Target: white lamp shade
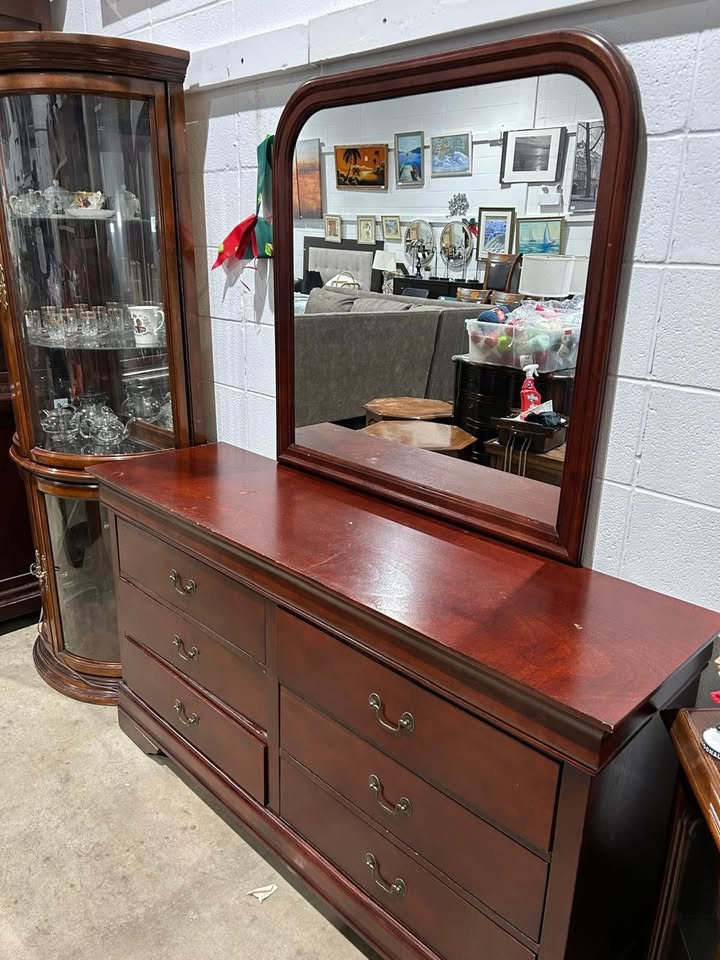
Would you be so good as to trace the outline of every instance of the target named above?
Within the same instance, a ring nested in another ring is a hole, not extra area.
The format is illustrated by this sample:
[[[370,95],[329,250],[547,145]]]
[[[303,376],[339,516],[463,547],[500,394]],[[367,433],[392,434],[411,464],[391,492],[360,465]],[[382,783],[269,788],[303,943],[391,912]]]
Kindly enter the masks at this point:
[[[523,258],[519,287],[519,293],[532,297],[557,298],[567,297],[570,292],[571,280],[575,258],[555,255],[525,254]]]
[[[572,273],[569,293],[584,295],[586,288],[589,264],[589,257],[575,257]]]
[[[385,250],[377,250],[374,255],[372,269],[387,272],[395,272],[397,268],[397,261],[396,254],[391,251]]]

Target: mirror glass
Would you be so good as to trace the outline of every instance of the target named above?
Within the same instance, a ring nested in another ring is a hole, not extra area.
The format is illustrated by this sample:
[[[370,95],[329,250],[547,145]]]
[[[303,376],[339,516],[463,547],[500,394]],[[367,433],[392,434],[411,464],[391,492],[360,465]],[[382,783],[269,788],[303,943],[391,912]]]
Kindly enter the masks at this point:
[[[295,387],[295,443],[398,478],[487,503],[551,526],[556,522],[567,438],[572,429],[575,374],[604,141],[603,112],[590,88],[574,76],[554,74],[325,109],[311,116],[296,141],[294,173]]]
[[[448,269],[463,269],[468,260],[472,257],[474,246],[472,235],[468,227],[460,221],[453,221],[443,227],[440,238],[440,253],[443,261]]]

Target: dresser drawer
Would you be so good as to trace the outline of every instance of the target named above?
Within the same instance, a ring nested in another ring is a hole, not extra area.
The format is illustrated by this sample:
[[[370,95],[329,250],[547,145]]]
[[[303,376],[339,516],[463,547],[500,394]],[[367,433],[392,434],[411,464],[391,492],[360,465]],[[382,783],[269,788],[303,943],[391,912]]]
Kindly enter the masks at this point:
[[[446,796],[288,690],[281,691],[281,747],[340,794],[486,904],[532,939],[539,938],[548,869],[548,864]]]
[[[489,427],[493,418],[507,416],[510,412],[510,405],[497,398],[473,393],[461,392],[455,406],[454,414],[456,418],[476,420],[482,427]]]
[[[265,744],[177,676],[131,640],[121,635],[121,656],[124,682],[133,692],[240,787],[261,804],[266,803],[265,770]]]
[[[481,956],[493,960],[530,960],[535,955],[435,877],[310,779],[293,760],[283,757],[281,763],[281,817],[371,897],[428,945],[447,960],[478,960]]]
[[[263,599],[201,561],[173,547],[151,534],[119,518],[117,523],[119,558],[121,576],[166,602],[248,653],[260,662],[265,663],[265,604]]]
[[[282,684],[296,691],[415,772],[457,798],[485,818],[543,852],[550,848],[559,773],[559,764],[489,724],[456,707],[417,684],[284,611],[279,611],[277,620],[278,638],[278,675]]]
[[[236,647],[211,635],[172,609],[167,608],[121,579],[118,590],[118,618],[120,631],[170,664],[174,669],[224,702],[231,708],[266,730],[268,723],[267,678],[263,667]]]

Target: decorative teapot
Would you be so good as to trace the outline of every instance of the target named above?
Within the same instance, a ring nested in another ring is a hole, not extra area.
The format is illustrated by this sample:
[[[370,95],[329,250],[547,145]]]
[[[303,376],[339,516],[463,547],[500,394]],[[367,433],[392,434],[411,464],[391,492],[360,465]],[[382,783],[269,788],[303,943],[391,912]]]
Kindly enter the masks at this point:
[[[167,430],[173,430],[174,426],[171,395],[168,391],[163,400],[156,421],[157,425]]]
[[[9,204],[13,213],[17,216],[22,217],[46,217],[49,211],[47,199],[41,191],[35,190],[30,190],[18,195],[13,195],[9,197]]]
[[[156,422],[160,408],[160,403],[153,394],[151,385],[140,381],[135,381],[127,384],[127,395],[122,405],[123,412],[127,412],[132,418],[151,423]]]
[[[40,423],[43,430],[52,441],[59,443],[70,442],[78,436],[80,415],[71,407],[65,406],[49,410],[40,410]]]
[[[110,408],[106,407],[92,418],[85,418],[80,420],[80,434],[84,439],[89,440],[94,444],[102,447],[115,446],[123,442],[128,437],[132,418],[125,424]]]
[[[141,207],[140,202],[137,196],[127,189],[125,184],[121,184],[114,196],[114,207],[123,219],[136,219],[140,217]]]
[[[61,187],[58,180],[53,180],[51,185],[44,190],[43,194],[48,205],[50,214],[60,214],[64,213],[71,203],[72,197],[69,191]]]
[[[101,392],[89,392],[79,397],[78,425],[80,436],[102,446],[109,446],[119,444],[127,437],[129,430],[129,424],[124,424],[114,411],[108,406],[108,396]]]

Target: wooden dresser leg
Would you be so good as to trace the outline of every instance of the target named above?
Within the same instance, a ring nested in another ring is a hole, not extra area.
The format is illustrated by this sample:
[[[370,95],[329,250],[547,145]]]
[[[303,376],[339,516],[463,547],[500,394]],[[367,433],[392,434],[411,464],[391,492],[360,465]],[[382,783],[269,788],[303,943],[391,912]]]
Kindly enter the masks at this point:
[[[118,710],[118,718],[119,726],[128,737],[147,755],[161,755],[162,751],[160,747],[148,737],[146,733],[120,708]]]

